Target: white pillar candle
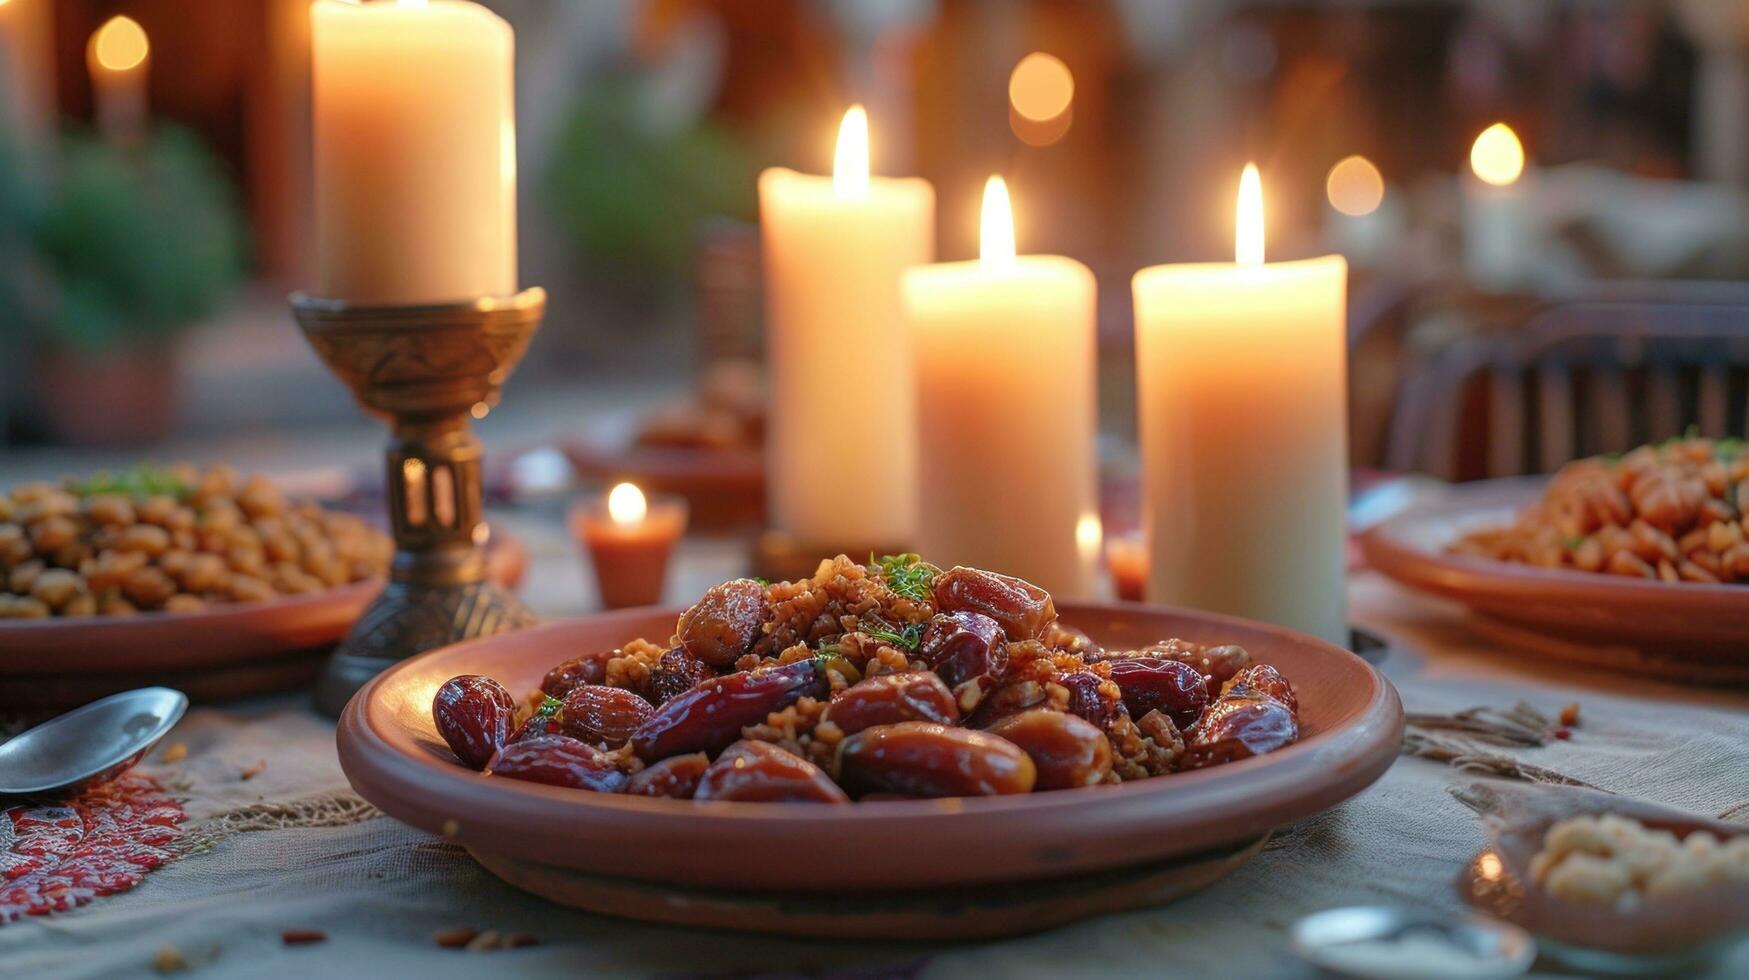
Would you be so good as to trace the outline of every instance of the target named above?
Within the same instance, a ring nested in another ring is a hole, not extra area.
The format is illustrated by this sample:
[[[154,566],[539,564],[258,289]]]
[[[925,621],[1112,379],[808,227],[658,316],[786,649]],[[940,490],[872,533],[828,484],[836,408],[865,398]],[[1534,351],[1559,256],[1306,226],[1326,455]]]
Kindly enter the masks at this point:
[[[1461,215],[1466,273],[1474,283],[1493,290],[1506,290],[1525,286],[1534,278],[1538,242],[1524,178],[1525,156],[1521,142],[1506,123],[1497,123],[1482,131],[1471,146],[1470,173],[1460,177]]]
[[[463,0],[403,0],[364,4],[318,0],[311,6],[316,219],[319,295],[366,304],[441,302],[514,294],[517,290],[513,84],[513,33],[508,24],[483,6]]]
[[[1089,595],[1098,553],[1095,362],[1096,279],[1087,267],[1067,257],[1015,254],[1012,216],[1006,188],[998,177],[985,187],[980,259],[914,268],[906,273],[904,296],[916,351],[920,446],[920,529],[918,550],[933,563],[973,565],[1018,576],[1067,597]]]
[[[50,136],[55,123],[53,0],[0,0],[0,126],[9,126],[28,141],[37,142]]]
[[[87,65],[92,85],[96,129],[105,140],[114,145],[129,146],[143,141],[147,126],[147,83],[149,75],[149,40],[139,23],[126,16],[115,16],[106,21],[89,39],[87,47]]]
[[[852,107],[841,126],[833,177],[813,176],[777,167],[762,172],[758,183],[764,262],[770,402],[767,455],[767,490],[771,526],[803,546],[822,548],[908,547],[915,535],[916,443],[910,352],[898,290],[902,269],[933,259],[934,191],[925,179],[869,177],[867,118],[861,107]]]
[[[1261,191],[1254,167],[1247,167],[1238,205],[1237,263],[1166,265],[1141,270],[1134,278],[1144,522],[1150,557],[1148,600],[1224,612],[1284,625],[1347,646],[1345,563],[1346,441],[1345,261],[1339,256],[1264,265]]]

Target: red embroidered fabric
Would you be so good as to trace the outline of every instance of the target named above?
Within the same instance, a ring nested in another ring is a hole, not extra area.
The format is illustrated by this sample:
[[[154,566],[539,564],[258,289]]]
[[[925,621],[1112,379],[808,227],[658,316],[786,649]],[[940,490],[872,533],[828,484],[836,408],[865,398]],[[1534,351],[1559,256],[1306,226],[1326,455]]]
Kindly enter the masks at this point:
[[[152,778],[132,771],[65,802],[26,802],[6,809],[0,823],[0,924],[25,916],[70,910],[95,898],[128,890],[171,857],[169,846],[183,834],[184,808]]]

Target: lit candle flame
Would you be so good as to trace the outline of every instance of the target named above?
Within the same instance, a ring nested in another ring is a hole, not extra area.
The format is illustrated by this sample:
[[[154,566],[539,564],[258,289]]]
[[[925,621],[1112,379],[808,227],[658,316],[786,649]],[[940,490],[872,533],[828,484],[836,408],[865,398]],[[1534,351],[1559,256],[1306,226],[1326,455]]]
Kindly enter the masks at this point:
[[[614,486],[609,493],[607,504],[609,516],[615,524],[633,524],[643,521],[647,512],[647,504],[644,494],[635,484],[623,482]]]
[[[1257,266],[1264,264],[1264,229],[1263,202],[1259,170],[1254,163],[1247,163],[1242,173],[1236,208],[1235,254],[1238,265]]]
[[[980,239],[980,262],[986,268],[1006,266],[1012,263],[1016,255],[1014,228],[1012,209],[1006,184],[1000,176],[992,176],[987,181],[982,199]]]
[[[1103,537],[1103,528],[1101,519],[1096,513],[1083,514],[1078,520],[1075,529],[1077,544],[1082,555],[1089,560],[1097,560],[1102,549]]]
[[[94,65],[113,71],[126,71],[136,68],[147,59],[149,52],[149,41],[141,25],[130,17],[118,15],[105,22],[91,37],[88,57]]]
[[[1507,186],[1518,180],[1524,170],[1525,156],[1522,144],[1512,129],[1504,121],[1490,126],[1478,135],[1471,148],[1470,159],[1472,170],[1480,180],[1495,186]]]
[[[869,138],[867,113],[861,105],[853,105],[845,113],[839,130],[836,147],[833,180],[835,195],[841,199],[861,199],[867,197],[869,182]]]

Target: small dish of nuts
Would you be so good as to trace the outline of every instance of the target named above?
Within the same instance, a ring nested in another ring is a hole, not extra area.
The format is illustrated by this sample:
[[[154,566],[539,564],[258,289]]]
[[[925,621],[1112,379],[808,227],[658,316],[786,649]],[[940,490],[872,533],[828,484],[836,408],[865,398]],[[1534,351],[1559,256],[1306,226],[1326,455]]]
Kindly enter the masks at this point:
[[[140,466],[119,475],[99,474],[86,480],[25,484],[0,492],[0,620],[197,612],[216,605],[261,602],[342,586],[384,575],[393,549],[388,536],[362,518],[289,499],[265,476],[240,477],[233,468],[180,465],[164,468]]]

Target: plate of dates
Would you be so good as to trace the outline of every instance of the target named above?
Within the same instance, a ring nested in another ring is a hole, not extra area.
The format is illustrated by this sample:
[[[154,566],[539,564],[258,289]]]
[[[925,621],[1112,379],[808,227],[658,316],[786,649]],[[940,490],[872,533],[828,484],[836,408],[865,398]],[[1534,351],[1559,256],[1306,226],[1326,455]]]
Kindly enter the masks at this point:
[[[1352,652],[1281,628],[1208,613],[1131,604],[1062,603],[1018,578],[896,555],[860,564],[840,555],[794,583],[737,579],[714,587],[688,610],[635,609],[590,616],[443,648],[397,664],[359,691],[341,716],[339,758],[356,791],[392,816],[460,843],[500,878],[558,901],[611,914],[731,928],[869,935],[959,934],[991,934],[1170,897],[1209,883],[1251,855],[1272,830],[1330,808],[1370,786],[1395,760],[1403,726],[1400,702],[1391,684]],[[978,925],[992,905],[1010,904],[1007,928]],[[841,915],[820,902],[853,903]]]

